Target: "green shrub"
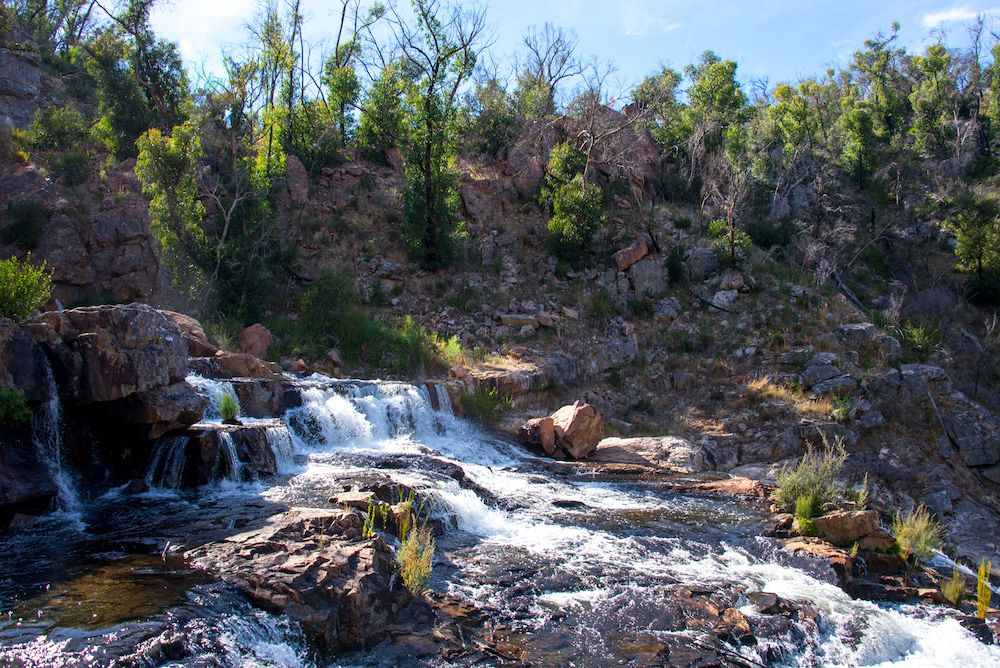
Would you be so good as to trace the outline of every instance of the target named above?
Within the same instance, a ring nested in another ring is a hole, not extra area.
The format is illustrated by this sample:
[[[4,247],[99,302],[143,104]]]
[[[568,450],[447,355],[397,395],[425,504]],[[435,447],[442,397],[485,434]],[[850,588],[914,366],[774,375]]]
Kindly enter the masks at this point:
[[[837,439],[833,445],[824,441],[824,451],[817,453],[811,445],[795,467],[787,468],[777,475],[776,502],[784,508],[793,508],[802,498],[809,499],[820,508],[826,503],[834,501],[838,496],[836,480],[846,462],[847,454],[841,439]]]
[[[33,249],[37,246],[41,238],[48,215],[42,201],[37,199],[21,199],[7,202],[5,215],[6,223],[0,235],[0,240],[5,244],[18,244],[28,249]]]
[[[586,184],[582,175],[578,175],[567,183],[556,188],[553,192],[553,215],[547,225],[548,229],[547,247],[557,259],[578,267],[584,263],[593,235],[605,223],[602,213],[601,192],[598,187]]]
[[[396,555],[403,583],[407,590],[415,595],[419,595],[425,591],[432,572],[434,554],[436,547],[435,540],[430,529],[426,526],[422,526],[407,533],[406,537],[402,541]]]
[[[19,425],[29,423],[32,418],[32,414],[27,402],[22,391],[16,388],[0,387],[0,422],[7,424]]]
[[[489,388],[479,387],[472,393],[463,394],[460,401],[463,412],[466,416],[490,426],[496,425],[502,412],[511,408],[513,404],[510,397],[502,393],[496,388]]]
[[[62,179],[66,185],[78,185],[85,182],[90,175],[90,155],[84,147],[74,147],[52,156],[48,161],[53,171],[54,175]]]
[[[941,344],[943,339],[939,330],[932,325],[922,326],[907,320],[901,328],[902,346],[907,360],[925,363]]]
[[[959,607],[965,595],[966,589],[965,577],[957,566],[953,568],[951,577],[941,582],[940,589],[943,598],[956,608]]]
[[[30,263],[30,253],[25,261],[14,258],[0,260],[0,316],[5,317],[18,322],[27,318],[35,308],[41,307],[48,301],[51,293],[51,273],[43,262],[40,267]]]
[[[897,548],[901,556],[913,562],[923,561],[931,557],[942,545],[943,528],[935,521],[926,507],[920,506],[905,515],[897,512],[892,522],[892,529],[895,535]]]
[[[29,126],[27,134],[29,143],[32,148],[38,150],[60,150],[78,148],[87,138],[89,131],[88,125],[77,108],[71,104],[40,110],[36,114],[35,118]]]
[[[745,225],[747,234],[754,244],[765,249],[785,246],[790,242],[794,234],[794,226],[787,222],[777,224],[760,220],[750,221]]]
[[[965,292],[969,301],[977,306],[991,307],[1000,306],[1000,269],[991,269],[983,272],[982,277],[973,274],[966,280]]]
[[[990,561],[983,559],[980,564],[977,575],[977,615],[979,619],[985,620],[988,612],[993,590],[990,588],[989,579],[992,565]]]
[[[224,421],[235,421],[239,413],[239,404],[235,395],[229,392],[225,392],[220,396],[218,408],[220,415]]]
[[[667,255],[666,262],[666,266],[670,283],[677,284],[682,283],[685,278],[684,251],[680,246],[674,246]]]
[[[727,222],[723,219],[713,219],[708,224],[706,230],[707,236],[712,239],[721,239],[725,237],[728,231],[728,227]]]
[[[713,246],[713,252],[720,268],[734,267],[746,261],[752,248],[752,242],[747,233],[739,229],[735,229],[732,240],[730,240],[728,233],[715,239]]]

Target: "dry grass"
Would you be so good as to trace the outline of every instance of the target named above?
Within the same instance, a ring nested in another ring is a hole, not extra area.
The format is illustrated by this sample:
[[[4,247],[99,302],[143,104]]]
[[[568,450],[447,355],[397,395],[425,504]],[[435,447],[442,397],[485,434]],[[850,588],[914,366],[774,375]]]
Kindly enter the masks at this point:
[[[830,399],[822,397],[813,397],[808,395],[799,388],[794,386],[785,385],[773,382],[769,376],[761,376],[750,381],[745,385],[752,399],[758,401],[780,401],[793,407],[799,415],[818,417],[829,417],[835,408],[834,402]]]

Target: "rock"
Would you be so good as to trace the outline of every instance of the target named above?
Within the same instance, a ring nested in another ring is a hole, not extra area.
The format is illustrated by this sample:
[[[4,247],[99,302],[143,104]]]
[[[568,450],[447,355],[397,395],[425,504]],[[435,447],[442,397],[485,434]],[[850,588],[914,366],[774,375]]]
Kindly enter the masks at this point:
[[[381,503],[376,497],[374,491],[349,491],[336,494],[329,498],[329,502],[334,505],[366,511],[370,505],[377,505]]]
[[[616,252],[613,257],[616,266],[619,271],[625,271],[637,262],[643,259],[648,253],[648,247],[644,241],[640,240],[631,244],[631,245]]]
[[[684,439],[671,436],[663,437],[615,438],[607,438],[601,441],[590,457],[593,461],[607,463],[636,464],[655,468],[666,469],[687,473],[707,470],[704,448],[695,445]]]
[[[458,379],[462,379],[468,376],[469,372],[467,368],[461,364],[455,364],[449,371],[449,376]]]
[[[636,296],[656,295],[662,292],[666,286],[666,276],[662,260],[649,258],[637,262],[631,266],[629,273],[633,290]]]
[[[894,552],[896,543],[895,538],[888,532],[880,528],[875,531],[867,534],[858,540],[859,550],[867,552],[877,552],[890,553]]]
[[[767,498],[770,492],[768,486],[759,481],[737,476],[715,480],[699,481],[674,485],[673,488],[686,493],[693,493],[723,496],[730,496],[763,499]]]
[[[692,248],[687,253],[685,257],[685,265],[687,270],[686,274],[694,280],[700,280],[714,272],[718,266],[716,257],[712,249],[704,248]]]
[[[835,378],[816,384],[811,388],[812,392],[818,395],[845,392],[850,392],[856,389],[858,385],[857,381],[850,377],[846,376]]]
[[[187,374],[187,344],[178,327],[156,310],[141,304],[89,307],[40,314],[26,321],[25,326],[47,353],[66,399],[78,405],[119,400],[134,394],[166,386],[183,380]]]
[[[556,436],[554,419],[549,416],[529,420],[522,425],[518,432],[519,440],[525,444],[542,448],[547,454],[552,455],[555,453],[555,448]]]
[[[248,354],[219,351],[215,356],[203,358],[191,358],[190,363],[191,370],[200,375],[207,377],[226,379],[237,378],[249,378],[268,379],[280,376],[280,370],[277,364],[265,361]]]
[[[149,440],[155,440],[169,432],[188,427],[200,421],[211,400],[184,380],[170,385],[132,394],[108,407],[109,414],[113,419],[142,427],[144,437]]]
[[[244,328],[240,338],[239,348],[241,352],[251,355],[260,359],[266,359],[272,340],[272,334],[264,325],[257,323]]]
[[[756,639],[752,633],[749,623],[743,613],[734,608],[728,608],[722,612],[720,621],[715,624],[715,634],[721,639],[727,640],[743,645],[756,643]]]
[[[738,297],[739,293],[735,290],[720,290],[711,298],[711,303],[715,308],[727,310],[731,307]]]
[[[293,205],[300,206],[306,204],[309,198],[309,179],[307,170],[299,158],[294,155],[286,155],[285,160],[286,183],[290,199]]]
[[[813,356],[813,348],[809,346],[792,349],[780,355],[777,359],[777,363],[782,365],[799,366],[804,366],[808,360]]]
[[[307,375],[309,372],[309,368],[306,362],[301,357],[288,362],[287,365],[283,365],[289,372],[300,375]]]
[[[877,333],[875,325],[871,323],[852,323],[840,325],[838,329],[840,337],[844,342],[848,348],[855,350],[862,348],[873,340]]]
[[[325,360],[335,369],[343,368],[343,362],[341,354],[339,350],[335,348],[331,348],[326,351],[325,356]]]
[[[562,307],[562,313],[572,320],[580,320],[580,312],[576,309],[571,308],[567,307]]]
[[[30,429],[14,430],[0,425],[0,529],[6,527],[16,513],[26,513],[32,515],[38,515],[49,511],[52,499],[57,495],[58,490],[48,470],[39,459],[36,448],[30,437]]]
[[[49,399],[49,389],[46,379],[46,362],[44,354],[34,339],[29,333],[6,318],[0,318],[0,387],[16,387],[22,392],[29,403],[38,403]]]
[[[556,444],[575,459],[581,459],[591,454],[602,439],[604,430],[600,415],[591,405],[577,402],[570,406],[565,406],[552,414],[556,436]]]
[[[384,638],[398,608],[409,598],[394,575],[394,557],[381,538],[361,541],[362,516],[357,512],[294,508],[267,520],[262,527],[228,537],[223,541],[199,548],[191,553],[195,564],[214,573],[243,590],[257,605],[287,615],[298,622],[318,640],[322,650],[332,653],[371,646]]]
[[[537,318],[533,315],[521,313],[500,313],[497,316],[503,326],[519,329],[525,326],[529,326],[533,328],[539,325]]]
[[[218,353],[218,348],[209,341],[200,322],[191,316],[168,310],[160,310],[160,313],[179,328],[187,346],[189,357],[210,357]]]
[[[726,291],[731,290],[742,291],[747,287],[746,282],[742,274],[738,271],[734,269],[728,269],[723,272],[719,279],[717,289]]]
[[[823,365],[819,366],[809,366],[801,375],[802,383],[807,389],[824,382],[842,375],[841,370],[834,366],[830,365]]]
[[[879,529],[879,514],[874,511],[838,511],[823,515],[814,519],[817,530],[820,536],[834,545],[849,547],[866,536],[873,534]]]
[[[851,576],[853,564],[852,559],[846,551],[835,547],[829,543],[818,538],[810,537],[796,537],[783,541],[783,549],[794,554],[804,555],[821,560],[828,564],[838,584],[842,587],[851,581]]]

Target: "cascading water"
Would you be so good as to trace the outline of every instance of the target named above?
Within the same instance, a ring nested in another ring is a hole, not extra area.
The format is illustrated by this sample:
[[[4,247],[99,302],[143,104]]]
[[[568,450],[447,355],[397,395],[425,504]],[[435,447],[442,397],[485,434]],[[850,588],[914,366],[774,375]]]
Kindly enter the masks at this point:
[[[57,384],[50,364],[45,360],[45,378],[50,399],[42,404],[33,416],[32,435],[39,457],[44,463],[57,488],[59,509],[74,514],[79,513],[81,504],[72,475],[63,463],[62,414]]]
[[[186,378],[187,382],[208,396],[210,400],[210,404],[206,409],[203,420],[210,422],[221,421],[219,406],[221,400],[224,395],[230,395],[237,400],[237,407],[239,408],[237,394],[231,382],[223,380],[205,378],[196,374],[191,374]]]
[[[727,592],[753,626],[766,622],[744,598],[747,591],[771,592],[815,611],[819,621],[797,620],[782,634],[734,649],[735,663],[816,666],[902,665],[1000,665],[1000,651],[977,642],[946,610],[924,606],[884,606],[851,600],[844,592],[787,563],[771,541],[757,537],[762,516],[736,501],[679,496],[645,482],[611,482],[581,477],[537,459],[453,416],[439,390],[402,384],[313,378],[300,385],[301,405],[285,412],[284,425],[268,425],[268,438],[283,476],[269,484],[211,486],[182,497],[137,496],[134,504],[107,501],[108,524],[120,540],[124,526],[133,526],[137,536],[159,536],[166,564],[171,542],[197,540],[199,530],[217,533],[291,506],[326,507],[329,495],[362,476],[378,475],[417,488],[419,494],[435,498],[435,510],[452,528],[438,539],[440,556],[431,586],[472,600],[523,642],[526,661],[538,665],[628,665],[635,647],[652,642],[695,643],[704,635],[676,626],[677,616],[671,607],[679,588]],[[194,665],[313,665],[302,648],[300,631],[222,597],[221,622],[204,620],[184,601],[167,606],[167,618],[182,610],[205,629],[245,622],[248,627],[234,663],[222,647],[197,646],[187,660]],[[74,665],[74,658],[108,640],[106,635],[60,644],[73,631],[46,630],[45,653],[28,651],[39,638],[6,628],[0,621],[1,658],[43,657],[30,665]],[[376,652],[349,657],[349,665],[394,665]],[[153,457],[164,475],[176,448],[163,441]],[[110,647],[133,651],[139,632],[117,633]],[[233,441],[222,436],[220,461],[238,463]],[[228,466],[226,477],[235,482],[240,477],[236,466]],[[0,542],[0,564],[11,561]],[[189,588],[188,599],[206,594]]]
[[[223,479],[227,481],[239,483],[243,480],[243,465],[239,458],[237,449],[231,434],[225,431],[221,431],[217,433],[220,453],[216,463],[216,471],[213,479]]]
[[[181,486],[184,474],[189,438],[186,436],[161,438],[155,446],[146,475],[146,484],[151,487],[167,489],[175,489]]]

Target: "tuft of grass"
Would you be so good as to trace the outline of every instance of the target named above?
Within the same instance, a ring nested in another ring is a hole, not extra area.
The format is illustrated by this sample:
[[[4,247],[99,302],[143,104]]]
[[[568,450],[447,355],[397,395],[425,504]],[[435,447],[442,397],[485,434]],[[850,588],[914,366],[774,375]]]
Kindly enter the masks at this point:
[[[812,495],[805,495],[797,498],[795,502],[795,513],[794,528],[800,535],[807,536],[812,536],[817,535],[818,531],[814,518],[822,512],[822,504],[816,496]]]
[[[928,559],[941,548],[943,541],[943,528],[932,516],[929,510],[922,505],[904,515],[897,511],[892,522],[892,530],[895,535],[897,547],[901,555],[906,559],[915,563]]]
[[[928,325],[926,327],[907,320],[900,329],[902,347],[907,361],[914,362],[926,363],[934,352],[939,348],[943,340],[941,333],[936,327]]]
[[[462,395],[461,404],[465,416],[476,420],[489,426],[496,425],[503,411],[508,410],[513,406],[512,398],[495,388],[478,387],[475,392]]]
[[[429,528],[424,525],[406,534],[406,538],[402,541],[396,555],[403,583],[407,590],[414,595],[420,595],[425,591],[432,572],[436,542]]]
[[[947,601],[954,607],[959,607],[965,595],[966,589],[965,577],[957,566],[953,568],[951,577],[941,582],[940,589],[943,598]]]
[[[818,453],[810,445],[798,465],[783,470],[777,477],[777,487],[775,493],[775,499],[779,505],[788,508],[796,507],[800,499],[812,499],[813,506],[821,509],[824,504],[836,500],[839,495],[836,479],[843,468],[847,455],[842,440],[838,438],[832,445],[824,440],[824,450]]]
[[[992,565],[990,561],[983,559],[980,564],[977,575],[977,617],[985,621],[987,615],[992,595],[992,591],[989,585],[989,577]]]
[[[234,421],[238,417],[239,411],[239,404],[235,394],[228,392],[224,392],[220,398],[218,407],[220,415],[224,421]]]
[[[746,386],[752,401],[759,402],[767,400],[781,401],[794,407],[798,414],[824,417],[833,415],[836,407],[832,400],[826,397],[813,398],[805,393],[795,384],[782,384],[776,383],[768,376],[761,376],[748,382]]]

